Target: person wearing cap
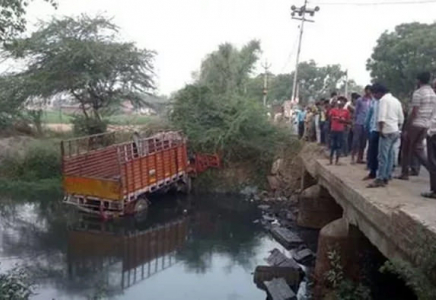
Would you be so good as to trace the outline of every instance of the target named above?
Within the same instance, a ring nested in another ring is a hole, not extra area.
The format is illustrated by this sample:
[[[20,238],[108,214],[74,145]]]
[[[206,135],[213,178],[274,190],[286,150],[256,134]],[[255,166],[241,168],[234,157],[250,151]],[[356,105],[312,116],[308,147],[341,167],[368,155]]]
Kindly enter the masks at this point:
[[[401,126],[404,122],[404,116],[402,106],[399,100],[393,96],[385,86],[379,83],[377,83],[372,86],[373,97],[379,100],[378,115],[378,125],[380,137],[379,142],[378,165],[378,171],[376,179],[367,188],[376,188],[385,187],[392,177],[394,157],[394,146],[400,136],[400,130]]]

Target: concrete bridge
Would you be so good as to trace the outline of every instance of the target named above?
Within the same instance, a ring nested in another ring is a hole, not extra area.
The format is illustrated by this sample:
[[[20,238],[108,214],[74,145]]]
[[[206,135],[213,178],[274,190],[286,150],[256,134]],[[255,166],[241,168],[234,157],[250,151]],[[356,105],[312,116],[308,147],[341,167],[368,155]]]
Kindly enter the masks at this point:
[[[421,197],[420,193],[429,189],[428,176],[416,177],[407,182],[396,180],[392,181],[387,188],[373,189],[366,188],[368,182],[361,181],[367,173],[362,165],[351,166],[348,159],[343,159],[343,166],[328,166],[328,160],[319,158],[313,151],[303,151],[301,156],[303,161],[303,176],[302,185],[303,191],[300,201],[300,207],[299,224],[307,227],[322,228],[320,235],[320,242],[318,254],[324,251],[322,237],[342,235],[342,240],[351,237],[353,231],[357,229],[388,259],[401,259],[417,266],[426,262],[429,254],[436,255],[429,252],[436,247],[436,200],[427,200]],[[318,257],[317,266],[318,275],[322,274],[328,266],[318,261],[323,258]]]

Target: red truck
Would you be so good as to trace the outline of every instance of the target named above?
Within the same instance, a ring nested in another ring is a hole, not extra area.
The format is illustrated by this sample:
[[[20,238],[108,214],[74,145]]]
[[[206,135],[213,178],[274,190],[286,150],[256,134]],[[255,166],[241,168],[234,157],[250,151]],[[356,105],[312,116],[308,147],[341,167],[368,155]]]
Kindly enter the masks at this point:
[[[219,167],[220,161],[218,155],[194,155],[192,159],[188,159],[187,140],[180,132],[162,132],[147,138],[142,138],[135,132],[133,138],[123,139],[121,133],[112,132],[105,134],[95,135],[61,141],[63,185],[65,195],[64,202],[77,207],[82,211],[101,215],[106,218],[137,214],[146,210],[148,206],[147,195],[158,191],[173,189],[189,191],[191,186],[191,177],[211,167]]]

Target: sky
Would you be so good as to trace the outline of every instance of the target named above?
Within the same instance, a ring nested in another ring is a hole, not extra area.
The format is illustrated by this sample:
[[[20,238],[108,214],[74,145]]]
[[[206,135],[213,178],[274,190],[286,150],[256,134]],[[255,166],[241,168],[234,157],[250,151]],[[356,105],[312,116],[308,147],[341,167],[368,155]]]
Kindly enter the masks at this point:
[[[157,51],[155,66],[157,79],[158,93],[167,95],[192,81],[192,73],[198,70],[202,61],[207,54],[217,49],[219,44],[228,42],[241,46],[253,39],[260,39],[263,52],[256,72],[261,72],[260,62],[266,60],[271,64],[271,72],[276,73],[291,73],[295,67],[299,22],[291,19],[290,10],[291,5],[301,6],[305,0],[59,0],[59,8],[56,10],[39,0],[31,4],[28,16],[29,30],[38,19],[46,20],[54,16],[89,14],[103,14],[110,17],[121,29],[122,39],[136,42],[138,46]],[[348,69],[350,78],[354,79],[361,85],[367,84],[371,78],[365,67],[366,61],[370,56],[378,38],[385,31],[394,29],[396,25],[408,22],[419,22],[428,23],[436,21],[436,3],[381,5],[380,2],[416,2],[429,0],[309,0],[309,7],[319,6],[320,10],[314,18],[315,23],[306,23],[302,46],[301,61],[313,59],[320,65],[333,64],[341,64],[344,69]],[[363,3],[373,5],[357,5]]]

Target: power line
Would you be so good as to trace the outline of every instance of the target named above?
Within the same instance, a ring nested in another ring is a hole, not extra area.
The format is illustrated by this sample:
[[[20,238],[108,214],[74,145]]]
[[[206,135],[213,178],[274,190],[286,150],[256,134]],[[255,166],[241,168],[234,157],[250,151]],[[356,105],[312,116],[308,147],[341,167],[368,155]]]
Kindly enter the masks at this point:
[[[291,60],[294,55],[297,48],[299,38],[297,35],[293,45],[291,52],[290,52],[288,57],[280,72],[281,73],[285,72],[284,71],[288,66]]]
[[[271,63],[270,65],[266,59],[265,63],[262,64],[262,66],[264,69],[264,81],[263,98],[263,104],[265,108],[266,106],[268,90],[268,71],[271,66]]]
[[[369,6],[390,5],[403,5],[424,4],[430,4],[435,3],[436,5],[436,0],[418,0],[416,1],[400,1],[380,2],[322,2],[314,1],[316,2],[311,2],[312,4],[325,5],[330,5],[355,6]]]

